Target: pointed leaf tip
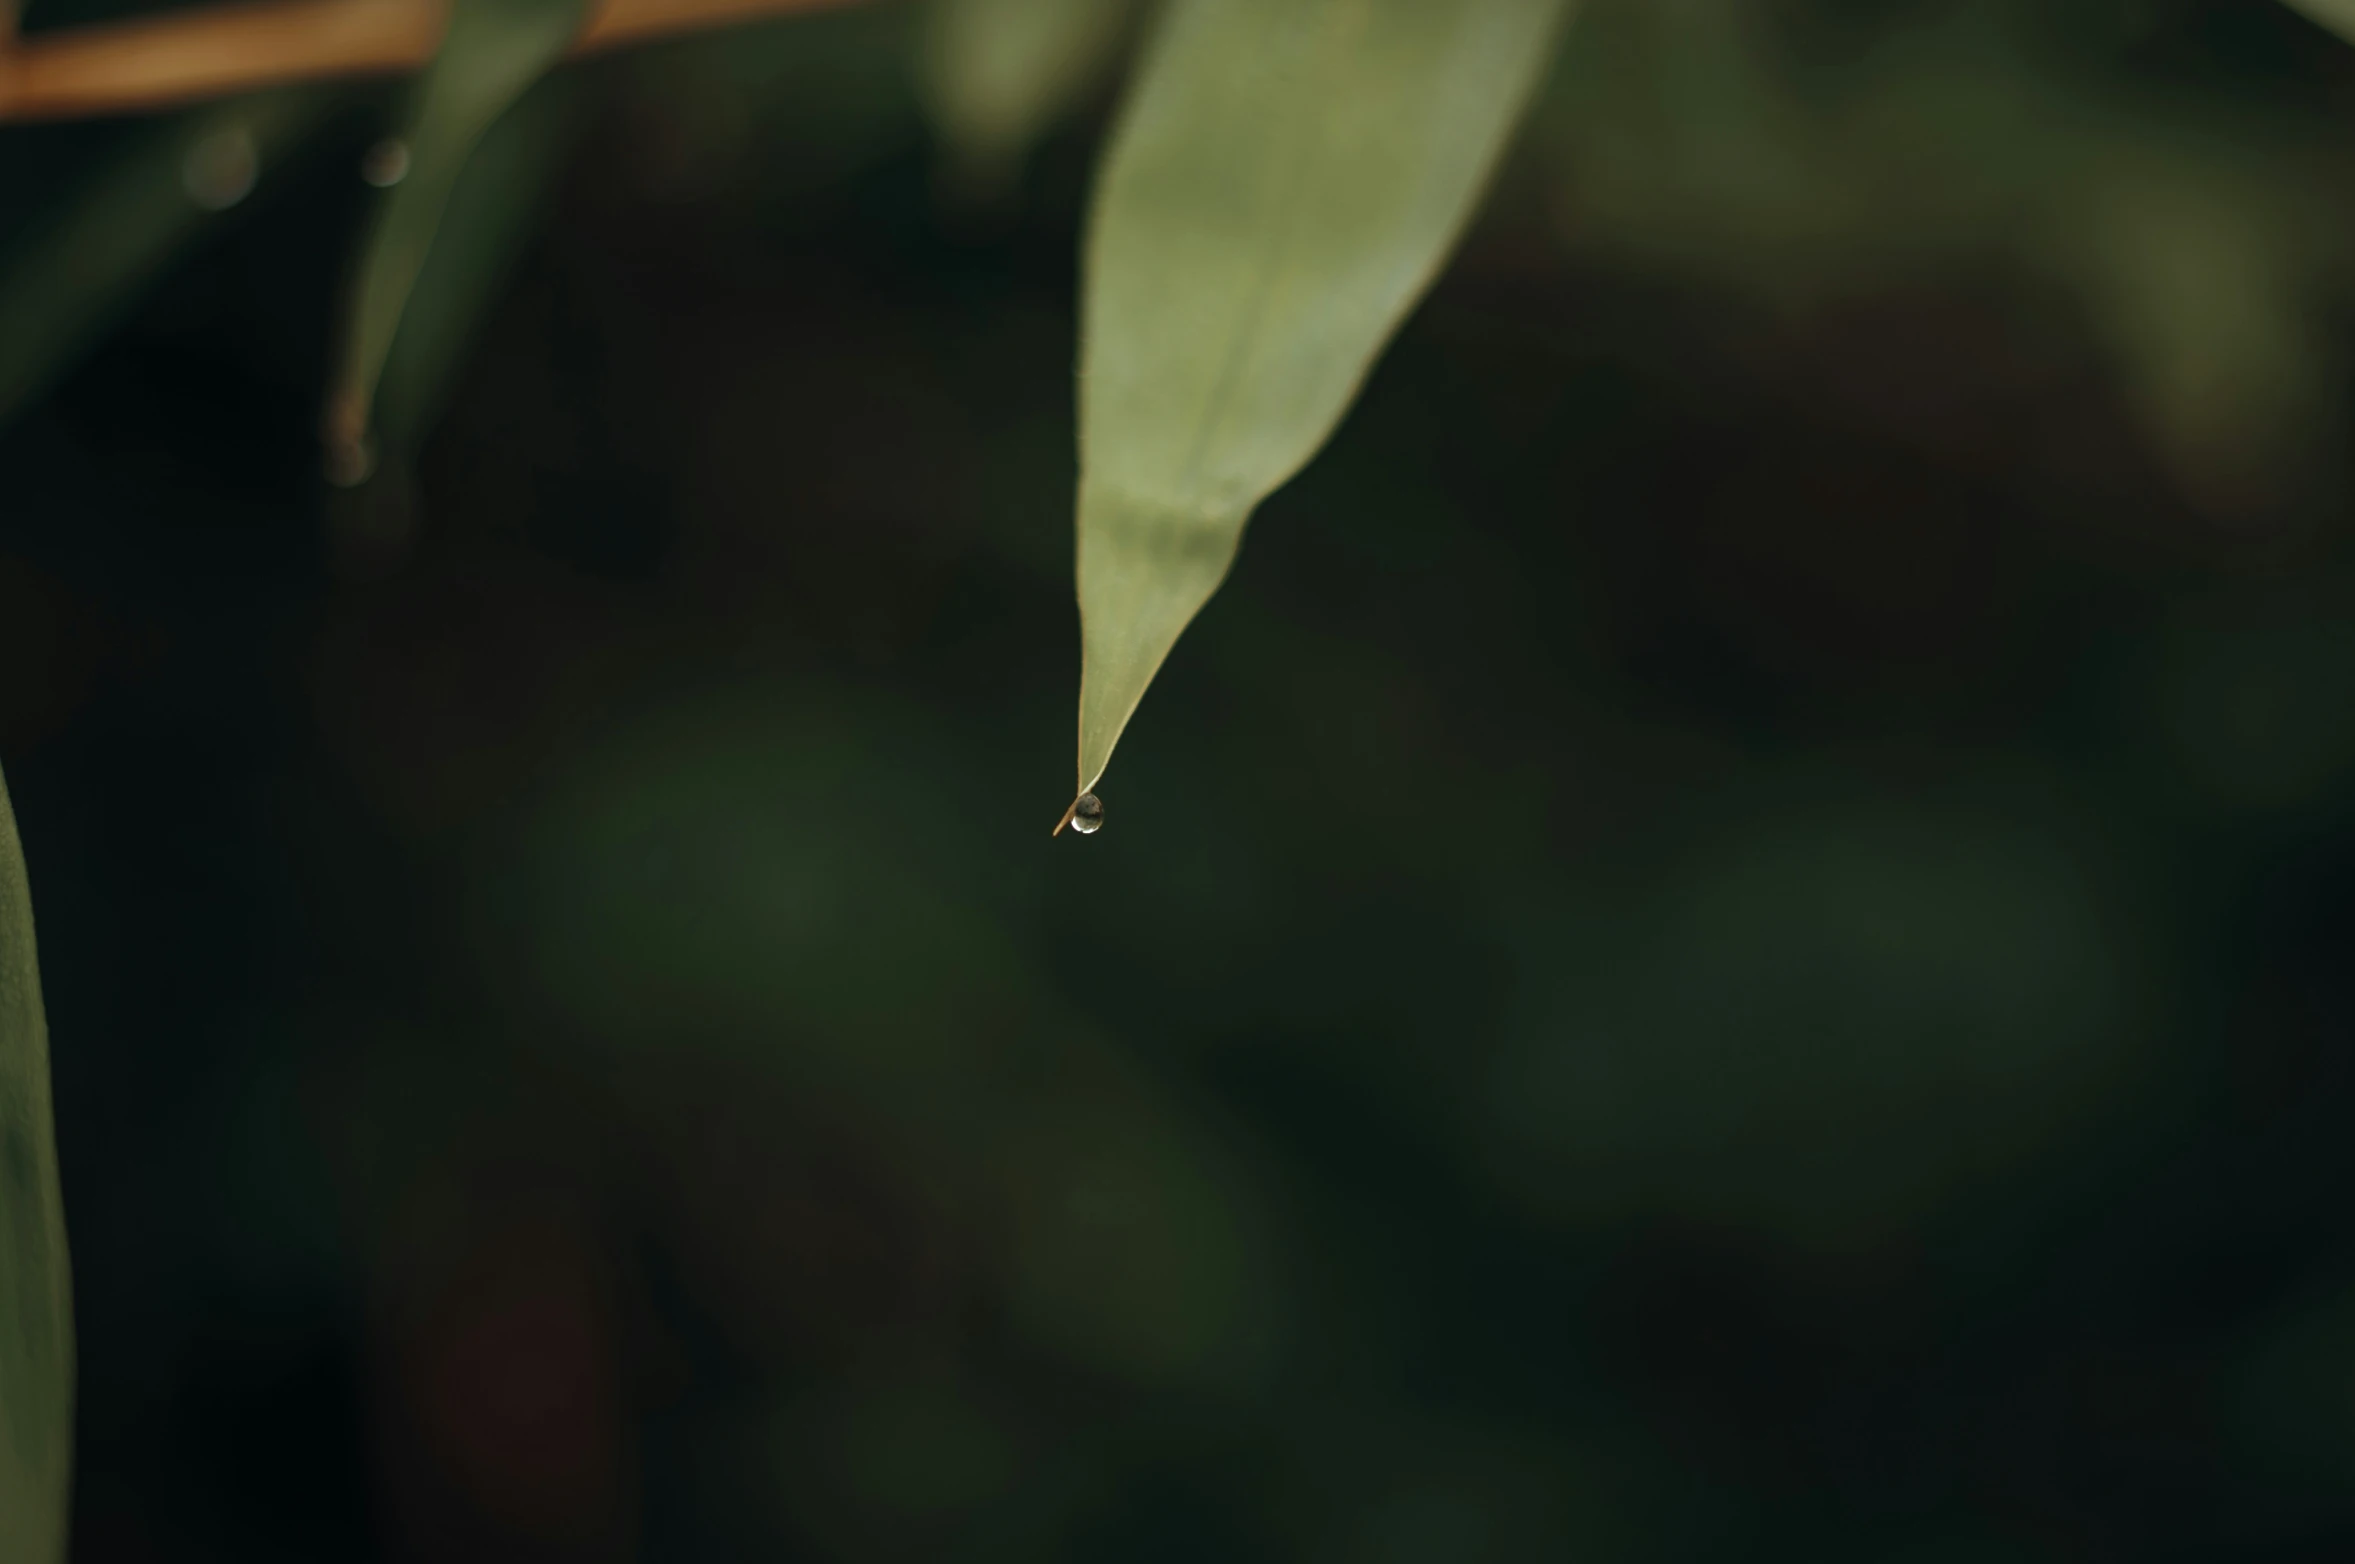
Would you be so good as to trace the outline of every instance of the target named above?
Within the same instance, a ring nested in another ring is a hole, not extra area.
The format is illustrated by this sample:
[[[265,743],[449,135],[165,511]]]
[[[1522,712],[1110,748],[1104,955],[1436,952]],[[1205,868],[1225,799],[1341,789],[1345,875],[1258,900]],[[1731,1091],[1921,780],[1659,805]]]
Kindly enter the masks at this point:
[[[1100,175],[1087,249],[1081,383],[1077,585],[1084,645],[1078,756],[1079,790],[1092,790],[1161,662],[1225,577],[1252,509],[1303,466],[1335,429],[1378,354],[1437,273],[1464,226],[1547,60],[1562,0],[1171,0]]]

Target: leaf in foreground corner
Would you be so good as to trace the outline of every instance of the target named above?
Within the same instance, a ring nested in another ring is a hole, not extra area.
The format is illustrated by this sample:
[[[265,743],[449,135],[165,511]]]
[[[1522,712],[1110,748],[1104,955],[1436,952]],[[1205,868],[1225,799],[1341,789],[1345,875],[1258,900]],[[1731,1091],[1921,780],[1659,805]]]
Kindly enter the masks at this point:
[[[1077,574],[1083,633],[1079,791],[1094,787],[1136,705],[1178,636],[1222,581],[1251,510],[1311,458],[1336,426],[1383,346],[1444,263],[1549,56],[1560,0],[1173,0],[1101,173],[1088,247],[1080,421],[1081,461]]]
[[[342,355],[328,404],[326,430],[331,463],[344,475],[355,479],[365,472],[374,397],[403,314],[474,147],[503,113],[558,60],[581,29],[587,0],[455,0],[441,49],[419,80],[405,143],[407,171],[385,194],[363,250]]]
[[[65,1548],[72,1447],[73,1351],[69,1272],[52,1118],[46,1032],[34,948],[32,914],[22,855],[4,781],[0,779],[0,1558],[15,1564],[62,1564]]]
[[[2285,0],[2294,9],[2300,11],[2317,23],[2355,42],[2355,0]]]

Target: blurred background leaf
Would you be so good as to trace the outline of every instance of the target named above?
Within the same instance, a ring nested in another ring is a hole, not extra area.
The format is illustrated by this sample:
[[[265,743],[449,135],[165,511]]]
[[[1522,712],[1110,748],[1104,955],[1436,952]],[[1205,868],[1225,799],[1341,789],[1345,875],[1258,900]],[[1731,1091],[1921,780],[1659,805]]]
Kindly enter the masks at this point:
[[[2342,274],[2354,237],[2345,208],[2310,198],[2318,148],[2303,139],[2300,106],[2206,100],[2161,80],[2121,81],[2069,46],[2048,9],[1995,3],[1945,7],[1910,18],[1838,23],[1865,68],[1805,75],[1781,69],[1776,17],[1825,7],[1762,8],[1728,0],[1653,6],[1638,0],[1593,0],[1542,119],[1558,173],[1557,220],[1573,249],[1660,265],[1797,310],[1908,272],[1962,278],[1993,266],[2065,291],[2110,340],[2156,442],[2203,504],[2227,518],[2260,515],[2332,476],[2322,436],[2342,411],[2334,376],[2311,356],[2308,312],[2320,287]],[[2133,46],[2130,17],[2114,42]]]
[[[346,485],[364,479],[372,463],[377,390],[412,295],[481,139],[555,62],[577,34],[586,14],[585,0],[454,0],[440,49],[417,83],[409,121],[388,158],[389,189],[382,199],[358,262],[345,346],[329,392],[325,428],[330,473]],[[482,271],[485,262],[454,263],[447,301],[457,305],[469,291],[463,274]],[[492,255],[499,248],[496,230],[482,241]],[[529,163],[528,134],[518,145],[523,163]],[[435,328],[447,332],[451,319],[444,315]]]
[[[264,173],[276,167],[319,125],[329,102],[317,92],[284,92],[232,102],[144,129],[40,226],[17,237],[0,280],[0,423],[16,417],[73,364],[178,254],[224,212],[240,206]]]
[[[1132,21],[1129,0],[931,0],[921,68],[926,102],[949,154],[951,187],[964,199],[988,199],[1005,191],[1039,138],[1084,104],[1106,76]]]
[[[580,85],[569,77],[544,77],[490,126],[454,181],[434,242],[420,267],[387,352],[375,402],[377,428],[388,450],[408,455],[419,447],[445,402],[483,317],[510,282],[522,250],[550,209],[554,185],[579,134],[583,108]]]

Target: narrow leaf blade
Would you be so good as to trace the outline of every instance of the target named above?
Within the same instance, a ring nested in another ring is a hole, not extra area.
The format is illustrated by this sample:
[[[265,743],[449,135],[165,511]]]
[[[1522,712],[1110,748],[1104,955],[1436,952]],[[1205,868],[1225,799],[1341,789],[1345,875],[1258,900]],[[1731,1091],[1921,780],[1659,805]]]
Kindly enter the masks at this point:
[[[21,849],[5,786],[0,778],[0,1559],[35,1564],[62,1564],[65,1554],[72,1449],[73,1349],[69,1268],[54,1135],[45,1020],[39,987],[31,908]]]
[[[434,423],[462,366],[470,339],[516,269],[575,141],[582,108],[572,82],[553,76],[527,92],[483,137],[449,194],[441,232],[418,273],[387,354],[374,400],[376,423],[387,445],[414,449]]]
[[[456,0],[442,47],[418,83],[406,144],[407,172],[385,194],[364,247],[341,362],[329,400],[325,427],[332,465],[356,477],[364,471],[375,395],[408,303],[475,145],[508,108],[558,60],[579,31],[586,13],[586,0]]]
[[[1466,223],[1548,57],[1561,0],[1173,0],[1102,172],[1088,248],[1082,379],[1078,579],[1083,635],[1078,784],[1091,791],[1144,692],[1179,635],[1223,580],[1251,511],[1313,456],[1338,424],[1378,354],[1434,278]]]

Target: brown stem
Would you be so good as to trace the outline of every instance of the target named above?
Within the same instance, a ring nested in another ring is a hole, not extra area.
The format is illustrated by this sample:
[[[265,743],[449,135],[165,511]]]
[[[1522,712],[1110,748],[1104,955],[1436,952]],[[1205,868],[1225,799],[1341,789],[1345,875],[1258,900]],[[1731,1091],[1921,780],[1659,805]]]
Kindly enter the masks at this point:
[[[292,82],[413,70],[431,60],[446,27],[450,0],[249,0],[26,38],[12,36],[13,0],[0,0],[0,121],[63,118],[153,110]],[[661,35],[717,27],[767,17],[850,4],[859,0],[601,0],[573,51],[577,54],[629,44]]]

